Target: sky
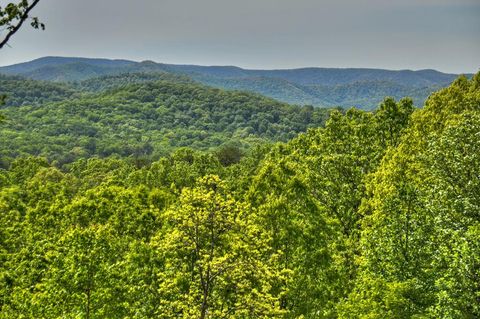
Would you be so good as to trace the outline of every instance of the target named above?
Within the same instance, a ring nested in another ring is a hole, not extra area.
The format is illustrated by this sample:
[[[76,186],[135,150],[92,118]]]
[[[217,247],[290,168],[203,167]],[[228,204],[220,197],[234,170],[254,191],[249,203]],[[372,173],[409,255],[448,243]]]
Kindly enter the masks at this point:
[[[234,65],[246,68],[269,69],[308,67],[357,67],[397,69],[432,69],[452,73],[474,73],[480,69],[480,0],[42,0],[32,13],[47,25],[45,31],[34,30],[28,26],[23,27],[0,52],[0,65],[8,65],[46,56],[72,56],[126,59],[137,61],[148,60],[165,63],[211,65]],[[1,5],[15,0],[0,0]]]

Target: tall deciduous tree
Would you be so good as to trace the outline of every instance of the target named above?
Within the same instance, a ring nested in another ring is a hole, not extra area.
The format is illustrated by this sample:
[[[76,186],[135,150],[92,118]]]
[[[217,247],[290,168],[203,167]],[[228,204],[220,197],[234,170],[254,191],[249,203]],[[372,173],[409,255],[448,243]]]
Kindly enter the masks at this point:
[[[480,171],[478,136],[480,132],[478,113],[480,109],[480,77],[478,73],[470,82],[464,76],[447,88],[431,96],[424,109],[413,113],[410,125],[395,148],[391,148],[375,173],[370,176],[367,186],[370,195],[363,203],[361,210],[365,217],[362,224],[361,245],[361,256],[358,260],[359,274],[355,288],[341,308],[340,318],[475,318],[479,316],[479,279],[478,222]]]
[[[277,274],[269,269],[260,257],[266,246],[260,230],[254,223],[256,217],[247,205],[237,201],[227,194],[222,181],[217,176],[211,175],[199,180],[199,187],[183,189],[179,205],[167,211],[165,216],[168,227],[164,234],[154,239],[153,243],[165,261],[165,271],[160,275],[163,280],[160,289],[164,297],[160,300],[162,317],[169,318],[180,316],[187,318],[271,318],[280,314],[277,296],[271,294],[272,281],[277,280]]]

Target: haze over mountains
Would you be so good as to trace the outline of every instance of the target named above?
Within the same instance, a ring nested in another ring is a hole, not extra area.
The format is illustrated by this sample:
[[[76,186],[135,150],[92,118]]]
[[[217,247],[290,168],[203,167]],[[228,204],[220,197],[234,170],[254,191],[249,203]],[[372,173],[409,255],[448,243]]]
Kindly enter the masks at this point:
[[[396,71],[380,69],[361,69],[309,68],[278,70],[253,70],[230,66],[209,66],[164,64],[151,61],[135,62],[136,61],[64,57],[44,57],[32,61],[8,66],[0,67],[0,74],[17,75],[37,80],[60,82],[79,82],[103,76],[130,73],[167,73],[186,76],[198,82],[218,88],[247,91],[261,94],[287,103],[303,105],[307,104],[322,107],[331,107],[338,106],[347,108],[354,106],[364,109],[372,109],[378,106],[385,96],[391,96],[397,99],[408,96],[413,98],[415,105],[420,106],[431,93],[450,84],[458,75],[442,73],[434,70],[422,70],[416,71],[406,70]]]

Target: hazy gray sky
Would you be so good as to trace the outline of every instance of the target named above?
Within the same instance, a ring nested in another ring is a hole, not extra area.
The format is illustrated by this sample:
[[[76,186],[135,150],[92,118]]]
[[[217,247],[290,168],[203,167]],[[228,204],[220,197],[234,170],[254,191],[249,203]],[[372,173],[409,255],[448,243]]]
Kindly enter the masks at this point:
[[[26,27],[18,32],[10,43],[11,47],[0,50],[0,65],[16,63],[48,55],[121,58],[140,61],[147,59],[166,63],[216,65],[234,65],[251,68],[288,68],[309,66],[330,67],[367,67],[397,69],[420,69],[431,68],[447,72],[477,72],[480,66],[480,0],[109,0],[41,0],[34,13],[47,25],[46,31],[36,31]],[[0,0],[1,5],[9,1]]]

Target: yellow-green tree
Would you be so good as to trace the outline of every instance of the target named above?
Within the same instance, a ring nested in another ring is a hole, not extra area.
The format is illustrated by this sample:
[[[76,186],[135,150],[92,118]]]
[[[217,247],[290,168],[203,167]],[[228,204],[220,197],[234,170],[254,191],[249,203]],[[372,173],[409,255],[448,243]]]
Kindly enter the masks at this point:
[[[291,271],[291,275],[285,283],[287,291],[282,300],[282,307],[290,312],[291,317],[302,315],[308,318],[336,318],[336,305],[348,295],[354,284],[356,274],[355,261],[358,249],[359,225],[362,218],[359,208],[365,196],[365,182],[367,174],[375,170],[387,148],[396,144],[406,125],[413,109],[411,101],[406,99],[398,102],[388,98],[380,105],[380,109],[374,113],[351,109],[344,114],[339,111],[333,111],[324,128],[309,131],[285,145],[279,145],[267,156],[255,178],[249,194],[252,204],[258,207],[261,223],[270,234],[272,249],[282,251],[282,258],[276,266]]]
[[[362,223],[361,254],[358,259],[359,274],[355,288],[341,308],[340,318],[474,318],[479,316],[478,295],[479,260],[478,241],[479,175],[480,165],[478,135],[480,131],[479,113],[480,109],[480,73],[471,80],[461,77],[449,87],[431,96],[424,109],[414,112],[409,126],[397,147],[390,149],[378,170],[370,176],[367,186],[369,198],[364,201],[361,210],[365,217]]]
[[[268,248],[260,228],[255,224],[256,216],[247,204],[235,200],[226,191],[223,183],[217,176],[209,175],[199,181],[198,187],[184,189],[178,205],[168,210],[165,214],[166,227],[164,232],[153,239],[152,243],[165,262],[164,271],[158,274],[162,279],[160,290],[163,296],[160,301],[159,315],[164,318],[180,317],[188,318],[269,318],[280,315],[278,296],[272,294],[272,283],[278,279],[279,275],[268,267],[268,263],[261,259],[264,251]]]

